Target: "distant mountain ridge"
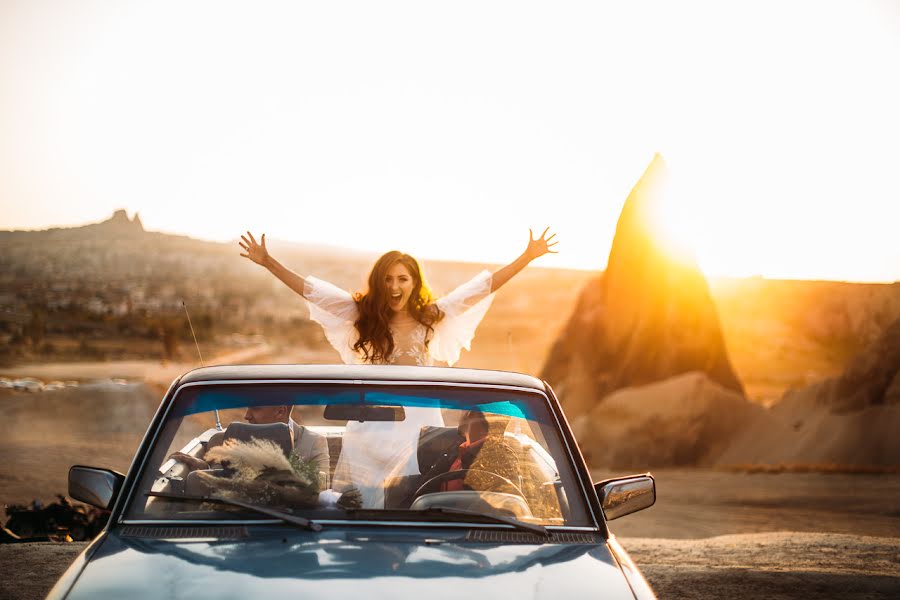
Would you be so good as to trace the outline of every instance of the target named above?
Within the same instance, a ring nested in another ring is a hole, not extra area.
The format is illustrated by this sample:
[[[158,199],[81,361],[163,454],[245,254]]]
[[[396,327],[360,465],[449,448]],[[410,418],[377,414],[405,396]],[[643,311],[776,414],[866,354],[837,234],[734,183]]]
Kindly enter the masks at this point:
[[[14,239],[19,240],[26,238],[64,239],[69,240],[85,236],[122,237],[136,238],[150,233],[145,230],[139,215],[135,213],[133,218],[129,218],[127,212],[123,209],[117,209],[110,218],[98,223],[91,223],[86,225],[70,227],[58,227],[40,230],[12,230],[0,231],[0,240]]]
[[[220,242],[203,240],[184,235],[165,232],[147,231],[144,227],[138,212],[131,218],[125,209],[118,209],[107,219],[100,222],[68,227],[57,227],[45,229],[23,230],[0,230],[0,245],[5,242],[20,243],[39,242],[43,243],[64,242],[85,242],[92,243],[100,241],[144,242],[173,243],[181,250],[185,250],[185,245],[208,249],[216,248],[230,252],[239,250],[234,244],[242,232],[237,232],[234,242]],[[311,258],[328,260],[339,259],[361,260],[374,262],[376,257],[375,253],[332,245],[291,242],[269,238],[268,245],[277,251],[288,255],[300,253]]]

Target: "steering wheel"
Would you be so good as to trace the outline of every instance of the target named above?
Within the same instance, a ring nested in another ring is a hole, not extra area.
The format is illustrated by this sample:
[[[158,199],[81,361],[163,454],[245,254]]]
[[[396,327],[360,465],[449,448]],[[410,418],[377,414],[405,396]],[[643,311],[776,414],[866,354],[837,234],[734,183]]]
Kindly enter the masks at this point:
[[[445,482],[464,478],[470,474],[480,474],[487,475],[491,477],[512,489],[514,493],[524,498],[522,490],[509,479],[496,473],[488,471],[476,469],[460,469],[446,472],[431,478],[421,485],[413,495],[413,499],[430,492],[430,488]]]

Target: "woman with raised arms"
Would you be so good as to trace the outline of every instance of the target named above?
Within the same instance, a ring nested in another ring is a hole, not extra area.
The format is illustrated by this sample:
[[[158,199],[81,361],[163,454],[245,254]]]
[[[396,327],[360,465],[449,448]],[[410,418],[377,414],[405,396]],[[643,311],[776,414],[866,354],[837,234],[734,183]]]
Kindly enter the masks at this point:
[[[264,233],[259,241],[248,231],[239,244],[244,251],[241,255],[264,267],[285,284],[308,301],[311,319],[322,325],[328,340],[346,363],[357,363],[431,366],[437,360],[451,366],[458,360],[462,348],[469,349],[475,331],[491,304],[494,292],[536,258],[553,252],[555,233],[546,238],[548,227],[537,240],[529,229],[529,242],[524,252],[514,261],[493,273],[483,271],[445,296],[435,300],[416,258],[398,251],[391,251],[378,258],[369,275],[367,292],[353,295],[327,282],[311,276],[303,277],[284,266],[268,253]]]
[[[311,276],[303,277],[284,266],[268,253],[264,233],[259,241],[249,232],[241,239],[242,256],[264,267],[285,284],[308,301],[311,319],[322,325],[328,340],[346,363],[432,366],[437,360],[451,366],[458,361],[462,348],[469,349],[475,331],[491,304],[494,293],[534,259],[553,252],[555,233],[547,237],[548,228],[535,240],[531,231],[526,249],[517,259],[493,273],[483,271],[445,296],[435,299],[415,258],[398,251],[389,252],[378,258],[369,275],[367,291],[353,295],[327,282]],[[385,482],[391,477],[418,473],[416,450],[420,429],[424,426],[444,426],[440,409],[407,408],[404,421],[396,423],[348,423],[343,436],[341,453],[335,471],[332,487],[338,492],[357,487],[365,508],[383,508]]]

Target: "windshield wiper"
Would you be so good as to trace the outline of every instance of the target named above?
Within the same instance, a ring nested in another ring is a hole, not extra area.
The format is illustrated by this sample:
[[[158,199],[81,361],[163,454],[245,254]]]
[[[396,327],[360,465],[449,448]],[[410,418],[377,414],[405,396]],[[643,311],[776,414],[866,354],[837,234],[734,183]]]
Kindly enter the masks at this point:
[[[436,515],[456,517],[473,517],[493,523],[507,524],[519,530],[535,533],[544,537],[548,537],[552,534],[544,526],[521,521],[512,517],[507,517],[456,508],[434,506],[420,510],[400,509],[388,509],[384,510],[372,509],[346,509],[345,513],[357,515],[367,513],[371,513],[376,516],[383,516],[387,514],[418,515]]]
[[[317,532],[322,530],[322,525],[308,519],[293,515],[269,508],[228,498],[212,496],[192,496],[182,495],[164,492],[151,492],[146,492],[145,496],[158,497],[177,501],[208,502],[222,504],[239,507],[284,521],[284,522],[302,527],[302,528]]]

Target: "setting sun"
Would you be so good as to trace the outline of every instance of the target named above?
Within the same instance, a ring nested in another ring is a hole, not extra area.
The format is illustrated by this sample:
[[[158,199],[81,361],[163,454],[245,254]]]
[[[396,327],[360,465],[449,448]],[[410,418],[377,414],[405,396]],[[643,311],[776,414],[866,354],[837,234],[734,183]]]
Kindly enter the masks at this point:
[[[548,12],[505,2],[486,7],[477,21],[432,7],[373,7],[361,2],[347,13],[328,6],[285,5],[265,11],[202,2],[180,7],[177,23],[155,4],[86,2],[63,9],[40,2],[6,2],[0,10],[0,52],[8,58],[0,67],[8,92],[1,97],[0,229],[39,228],[98,221],[120,207],[140,214],[146,228],[220,241],[234,240],[242,230],[267,231],[271,239],[382,251],[399,247],[429,258],[501,262],[508,260],[528,229],[551,225],[560,233],[560,254],[540,261],[545,266],[603,269],[619,209],[632,185],[657,151],[670,163],[673,191],[659,221],[677,247],[692,248],[707,274],[884,281],[900,280],[900,251],[892,225],[900,198],[896,166],[900,158],[900,83],[891,74],[900,60],[897,12],[891,3],[758,3],[737,5],[708,2],[591,5]]]

